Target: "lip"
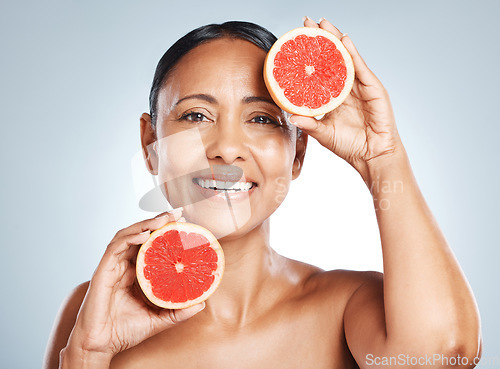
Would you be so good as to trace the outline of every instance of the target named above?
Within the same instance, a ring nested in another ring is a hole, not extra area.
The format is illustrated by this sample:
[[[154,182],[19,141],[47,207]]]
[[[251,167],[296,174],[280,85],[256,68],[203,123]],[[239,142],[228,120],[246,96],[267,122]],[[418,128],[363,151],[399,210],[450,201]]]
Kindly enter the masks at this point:
[[[193,181],[195,188],[200,192],[202,196],[211,201],[221,203],[219,202],[227,203],[229,199],[229,201],[234,202],[240,202],[249,198],[249,197],[257,187],[255,184],[250,190],[246,191],[233,191],[217,190],[209,189],[202,187]]]
[[[215,165],[210,168],[197,172],[192,178],[192,182],[197,191],[206,199],[218,203],[228,203],[228,201],[237,203],[246,200],[248,201],[249,197],[259,185],[253,179],[245,176],[242,169],[233,165]],[[246,191],[229,191],[208,189],[200,186],[195,180],[195,178],[229,182],[251,182],[254,184],[250,190]]]
[[[196,178],[207,180],[212,180],[228,182],[236,183],[237,182],[251,182],[257,184],[255,181],[250,178],[243,175],[220,174],[216,174],[212,175],[199,175],[192,177],[193,181]]]
[[[258,185],[255,180],[245,175],[242,168],[238,167],[234,165],[214,165],[209,168],[193,173],[192,180],[195,178],[215,180],[229,182],[237,182],[241,181],[246,182],[252,182]]]

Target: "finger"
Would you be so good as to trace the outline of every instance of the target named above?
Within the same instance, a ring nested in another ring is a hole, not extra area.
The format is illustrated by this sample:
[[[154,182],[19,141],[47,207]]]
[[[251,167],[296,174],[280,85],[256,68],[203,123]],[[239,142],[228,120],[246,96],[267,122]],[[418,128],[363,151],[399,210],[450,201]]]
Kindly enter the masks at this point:
[[[123,236],[116,239],[109,244],[107,248],[104,256],[109,255],[121,260],[128,257],[126,253],[130,248],[131,246],[135,246],[140,245],[147,241],[150,235],[150,231],[145,231],[145,232]]]
[[[292,115],[290,118],[290,122],[295,125],[299,128],[301,128],[304,133],[316,139],[318,142],[326,147],[333,147],[334,139],[333,134],[334,130],[328,128],[325,123],[321,121],[311,117],[307,117],[298,115]]]
[[[320,121],[312,117],[308,117],[299,115],[292,115],[290,118],[290,122],[305,132],[313,137],[318,138],[317,136],[323,136],[327,131],[325,125]]]
[[[375,75],[369,68],[357,50],[353,42],[348,35],[344,35],[341,39],[341,43],[342,42],[349,52],[352,58],[355,70],[356,77],[363,85],[367,86],[382,85],[378,79]]]
[[[192,317],[204,309],[206,305],[204,301],[200,303],[184,309],[166,309],[159,311],[158,315],[154,322],[152,335],[154,335],[159,333],[164,330],[174,325],[184,321]]]
[[[314,21],[307,16],[304,16],[303,18],[304,26],[308,27],[319,28],[319,25]]]
[[[169,222],[178,220],[182,214],[182,208],[178,208],[171,211],[163,213],[153,218],[141,221],[136,223],[117,232],[113,240],[130,234],[138,234],[145,231],[153,231],[159,228]]]
[[[180,215],[181,215],[183,210],[184,210],[183,207],[178,207],[180,208],[173,209],[159,214],[154,218],[158,218],[169,214]]]
[[[137,257],[137,255],[142,244],[137,244],[139,245],[132,245],[125,251],[119,255],[119,260],[122,260],[127,261],[132,264],[135,265]]]
[[[195,315],[204,309],[206,305],[204,301],[200,303],[186,308],[180,309],[170,309],[163,311],[164,315],[166,319],[174,324],[179,323],[188,319]]]
[[[106,283],[111,285],[117,282],[113,279],[121,277],[121,276],[130,263],[128,258],[131,258],[134,252],[137,252],[137,246],[144,243],[150,236],[149,232],[125,236],[110,243],[107,248],[101,260],[94,273],[94,277],[98,282],[103,278],[108,280],[110,275],[115,276],[109,280],[105,281]],[[129,251],[131,247],[134,251]]]
[[[129,261],[121,261],[108,257],[103,257],[100,262],[93,275],[90,282],[90,289],[94,297],[101,301],[107,301],[107,296],[109,297],[121,283],[124,276],[131,266]]]
[[[136,279],[136,268],[131,265],[130,264],[124,273],[123,276],[120,280],[120,287],[121,287],[125,288],[133,285]]]
[[[334,34],[337,38],[341,39],[343,35],[337,27],[336,27],[324,18],[320,18],[319,23],[320,28],[322,28]]]

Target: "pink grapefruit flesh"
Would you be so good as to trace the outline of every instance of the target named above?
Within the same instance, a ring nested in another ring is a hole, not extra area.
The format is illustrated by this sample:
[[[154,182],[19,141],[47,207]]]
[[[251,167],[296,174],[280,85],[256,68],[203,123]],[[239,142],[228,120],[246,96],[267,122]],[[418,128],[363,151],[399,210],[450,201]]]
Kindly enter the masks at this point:
[[[141,247],[137,256],[136,271],[137,279],[142,290],[149,301],[162,308],[177,309],[189,307],[205,300],[215,291],[221,280],[224,269],[224,256],[220,244],[212,233],[199,225],[183,222],[171,222],[152,233],[150,237]]]
[[[351,91],[354,79],[354,68],[351,56],[340,40],[335,35],[321,28],[301,27],[288,32],[277,40],[268,53],[264,65],[264,80],[271,95],[276,104],[289,113],[307,116],[318,116],[333,110],[342,103]]]

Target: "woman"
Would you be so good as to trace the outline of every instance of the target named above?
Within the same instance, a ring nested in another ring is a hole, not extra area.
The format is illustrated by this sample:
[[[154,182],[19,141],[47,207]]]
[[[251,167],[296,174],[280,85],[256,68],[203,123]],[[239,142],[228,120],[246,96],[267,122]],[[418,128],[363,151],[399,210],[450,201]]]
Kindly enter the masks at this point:
[[[47,351],[45,368],[164,368],[334,368],[426,365],[440,367],[457,363],[464,367],[474,367],[480,354],[480,322],[473,295],[459,266],[430,212],[419,190],[397,131],[387,92],[359,55],[350,38],[324,19],[318,24],[306,17],[304,26],[325,28],[339,38],[352,55],[356,72],[356,80],[351,94],[342,106],[317,121],[311,118],[287,115],[272,102],[262,77],[263,58],[276,38],[263,28],[250,23],[234,22],[203,27],[190,33],[176,43],[159,62],[150,97],[151,115],[144,113],[141,118],[141,139],[148,169],[165,183],[164,193],[176,210],[138,223],[119,231],[109,245],[90,282],[77,287],[63,306]],[[291,181],[300,175],[309,135],[352,165],[360,174],[372,192],[383,248],[384,274],[341,270],[327,271],[283,257],[274,252],[269,242],[269,218],[282,200]],[[206,227],[216,234],[224,250],[226,261],[225,274],[217,291],[204,303],[182,310],[158,310],[147,306],[134,289],[134,258],[141,243],[145,242],[151,232],[170,221],[183,219]],[[197,173],[207,164],[223,180],[228,171],[238,168],[241,181],[252,187],[235,196],[228,191],[193,202],[203,183],[185,173]],[[383,192],[375,181],[403,183],[403,191]],[[201,140],[203,159],[192,147],[197,138]],[[229,199],[229,207],[217,197]]]

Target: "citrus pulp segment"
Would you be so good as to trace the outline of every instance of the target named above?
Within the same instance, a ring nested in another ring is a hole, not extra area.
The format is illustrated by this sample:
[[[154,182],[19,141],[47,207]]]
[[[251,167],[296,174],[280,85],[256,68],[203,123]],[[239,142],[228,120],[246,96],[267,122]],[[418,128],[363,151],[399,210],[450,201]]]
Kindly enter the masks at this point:
[[[171,222],[163,227],[153,232],[148,239],[141,247],[137,256],[136,271],[137,279],[141,288],[148,300],[159,307],[173,309],[184,308],[204,301],[213,293],[220,283],[224,269],[224,256],[220,244],[212,233],[199,225],[183,222]]]
[[[301,27],[288,32],[278,39],[267,54],[264,66],[264,79],[267,87],[273,99],[282,109],[291,113],[306,116],[318,116],[331,111],[341,104],[350,93],[354,80],[354,68],[351,56],[340,40],[330,32],[320,28],[306,27]]]

